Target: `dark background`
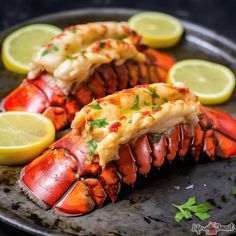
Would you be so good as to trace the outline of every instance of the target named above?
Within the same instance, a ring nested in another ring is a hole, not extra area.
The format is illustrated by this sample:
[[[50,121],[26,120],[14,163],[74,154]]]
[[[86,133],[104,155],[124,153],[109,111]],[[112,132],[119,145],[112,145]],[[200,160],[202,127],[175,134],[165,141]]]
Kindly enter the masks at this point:
[[[56,12],[89,7],[95,7],[99,8],[104,7],[116,7],[137,8],[149,10],[162,11],[193,22],[210,28],[236,41],[236,32],[235,28],[236,18],[236,0],[0,0],[0,31],[12,25],[32,18],[38,16]]]
[[[236,42],[236,0],[86,0],[82,1],[78,0],[0,0],[0,32],[10,26],[30,19],[38,16],[52,13],[62,11],[79,9],[89,7],[94,7],[98,8],[105,7],[121,7],[160,11],[171,14],[178,17],[201,25],[211,29],[218,33],[220,35],[226,36]],[[28,236],[28,234],[16,231],[10,227],[0,223],[0,236],[22,236],[20,235]]]

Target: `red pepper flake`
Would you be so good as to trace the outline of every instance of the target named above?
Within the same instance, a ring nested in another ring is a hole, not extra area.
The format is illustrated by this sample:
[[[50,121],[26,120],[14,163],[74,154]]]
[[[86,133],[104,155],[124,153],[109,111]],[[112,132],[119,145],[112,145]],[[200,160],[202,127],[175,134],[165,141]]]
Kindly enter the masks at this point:
[[[146,116],[151,114],[153,112],[147,111],[142,111],[141,114],[142,116]]]
[[[51,46],[52,46],[52,42],[46,42],[43,46],[47,48]]]
[[[126,120],[128,118],[126,116],[122,116],[121,115],[120,120]]]
[[[52,38],[56,39],[59,39],[64,36],[64,33],[61,33],[56,35]]]
[[[123,93],[128,94],[135,94],[135,88],[131,88],[124,91],[126,92]],[[121,93],[121,91],[118,91],[118,93]]]
[[[119,128],[121,125],[121,123],[120,122],[116,122],[112,124],[111,124],[109,128],[109,131],[113,132],[117,132]]]
[[[106,34],[108,30],[106,26],[107,25],[101,25],[103,29],[103,30],[102,34]]]
[[[92,52],[94,53],[98,53],[100,49],[100,47],[98,43],[94,45],[91,49]]]
[[[119,105],[119,101],[115,98],[109,98],[108,102],[109,100],[109,103],[116,105]]]
[[[134,87],[141,88],[146,88],[150,86],[147,84],[139,84],[141,85],[137,85]]]
[[[69,31],[73,33],[76,33],[77,27],[75,26],[69,26],[71,27],[67,27],[66,30],[67,31]]]
[[[184,94],[188,92],[190,90],[188,88],[184,87],[173,87],[173,86],[169,84],[165,84],[165,86],[177,91],[182,94]]]

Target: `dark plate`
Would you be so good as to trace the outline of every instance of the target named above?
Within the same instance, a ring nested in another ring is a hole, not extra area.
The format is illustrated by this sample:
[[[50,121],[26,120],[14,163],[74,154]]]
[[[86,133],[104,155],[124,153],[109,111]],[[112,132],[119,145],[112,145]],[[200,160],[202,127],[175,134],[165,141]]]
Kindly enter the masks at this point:
[[[110,233],[110,235],[191,235],[191,224],[199,222],[196,218],[189,221],[175,222],[174,217],[176,211],[171,204],[184,202],[189,196],[196,196],[200,202],[208,200],[215,202],[217,208],[211,212],[211,220],[225,224],[232,222],[236,223],[236,199],[230,193],[231,186],[235,184],[235,176],[236,160],[220,160],[213,163],[200,163],[196,165],[190,162],[182,162],[176,161],[172,165],[163,167],[159,172],[155,170],[146,178],[140,178],[135,188],[127,191],[122,195],[117,203],[113,204],[109,203],[101,209],[98,209],[87,215],[79,217],[69,218],[59,217],[43,210],[38,207],[19,191],[15,184],[19,176],[20,168],[0,166],[0,220],[22,230],[39,235],[65,235],[66,233],[74,235],[106,235]],[[167,51],[178,59],[191,58],[201,58],[224,64],[232,69],[236,74],[236,45],[228,39],[219,36],[212,31],[188,22],[183,22],[187,34],[178,46]],[[128,17],[137,12],[137,10],[117,9],[83,9],[73,11],[44,16],[25,23],[42,22],[50,23],[62,27],[83,22],[103,20],[127,20]],[[22,77],[4,70],[1,65],[0,72],[0,96],[2,97],[20,83]],[[236,116],[236,95],[228,102],[220,107]],[[1,40],[11,31],[22,25],[18,25],[0,34]],[[190,189],[185,188],[190,185],[194,186]],[[207,224],[207,220],[201,224]]]

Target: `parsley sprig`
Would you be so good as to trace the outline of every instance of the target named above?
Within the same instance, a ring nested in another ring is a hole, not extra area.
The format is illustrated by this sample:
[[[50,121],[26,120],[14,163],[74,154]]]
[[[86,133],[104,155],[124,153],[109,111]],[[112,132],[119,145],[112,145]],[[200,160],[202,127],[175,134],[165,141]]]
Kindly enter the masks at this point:
[[[192,219],[192,214],[193,214],[201,220],[205,220],[211,217],[208,213],[208,211],[212,210],[215,208],[209,202],[205,202],[200,204],[197,204],[196,199],[195,197],[191,197],[183,204],[181,205],[171,204],[179,210],[175,216],[175,220],[178,222],[182,220],[183,218],[188,219]]]
[[[106,118],[102,118],[104,119],[98,119],[92,120],[89,127],[89,131],[92,132],[94,128],[95,127],[102,128],[107,126],[108,124],[108,122],[106,122]]]

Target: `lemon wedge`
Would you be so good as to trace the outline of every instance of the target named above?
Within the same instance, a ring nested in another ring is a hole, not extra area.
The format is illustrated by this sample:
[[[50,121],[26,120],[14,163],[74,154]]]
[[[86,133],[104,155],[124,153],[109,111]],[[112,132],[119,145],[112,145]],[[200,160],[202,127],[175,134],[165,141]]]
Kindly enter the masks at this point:
[[[24,112],[4,112],[0,114],[0,164],[11,165],[17,165],[26,163],[30,161],[36,157],[50,145],[54,141],[55,137],[55,129],[53,123],[49,119],[42,115],[36,113]]]
[[[183,82],[191,89],[195,92],[199,99],[202,104],[208,105],[219,104],[224,102],[228,100],[231,96],[234,90],[235,86],[235,76],[233,72],[228,68],[222,65],[203,60],[192,59],[188,59],[176,63],[169,71],[168,76],[167,82],[171,83],[176,82]]]
[[[172,16],[163,13],[157,12],[141,12],[131,17],[128,21],[130,27],[143,37],[143,42],[149,46],[156,48],[164,48],[171,47],[178,43],[184,31],[182,24],[178,19]]]
[[[32,57],[42,44],[48,41],[55,35],[61,32],[62,30],[55,26],[47,24],[32,24],[19,29],[13,32],[6,37],[3,42],[2,49],[2,59],[4,64],[7,69],[18,73],[25,74],[30,70],[30,65]]]

